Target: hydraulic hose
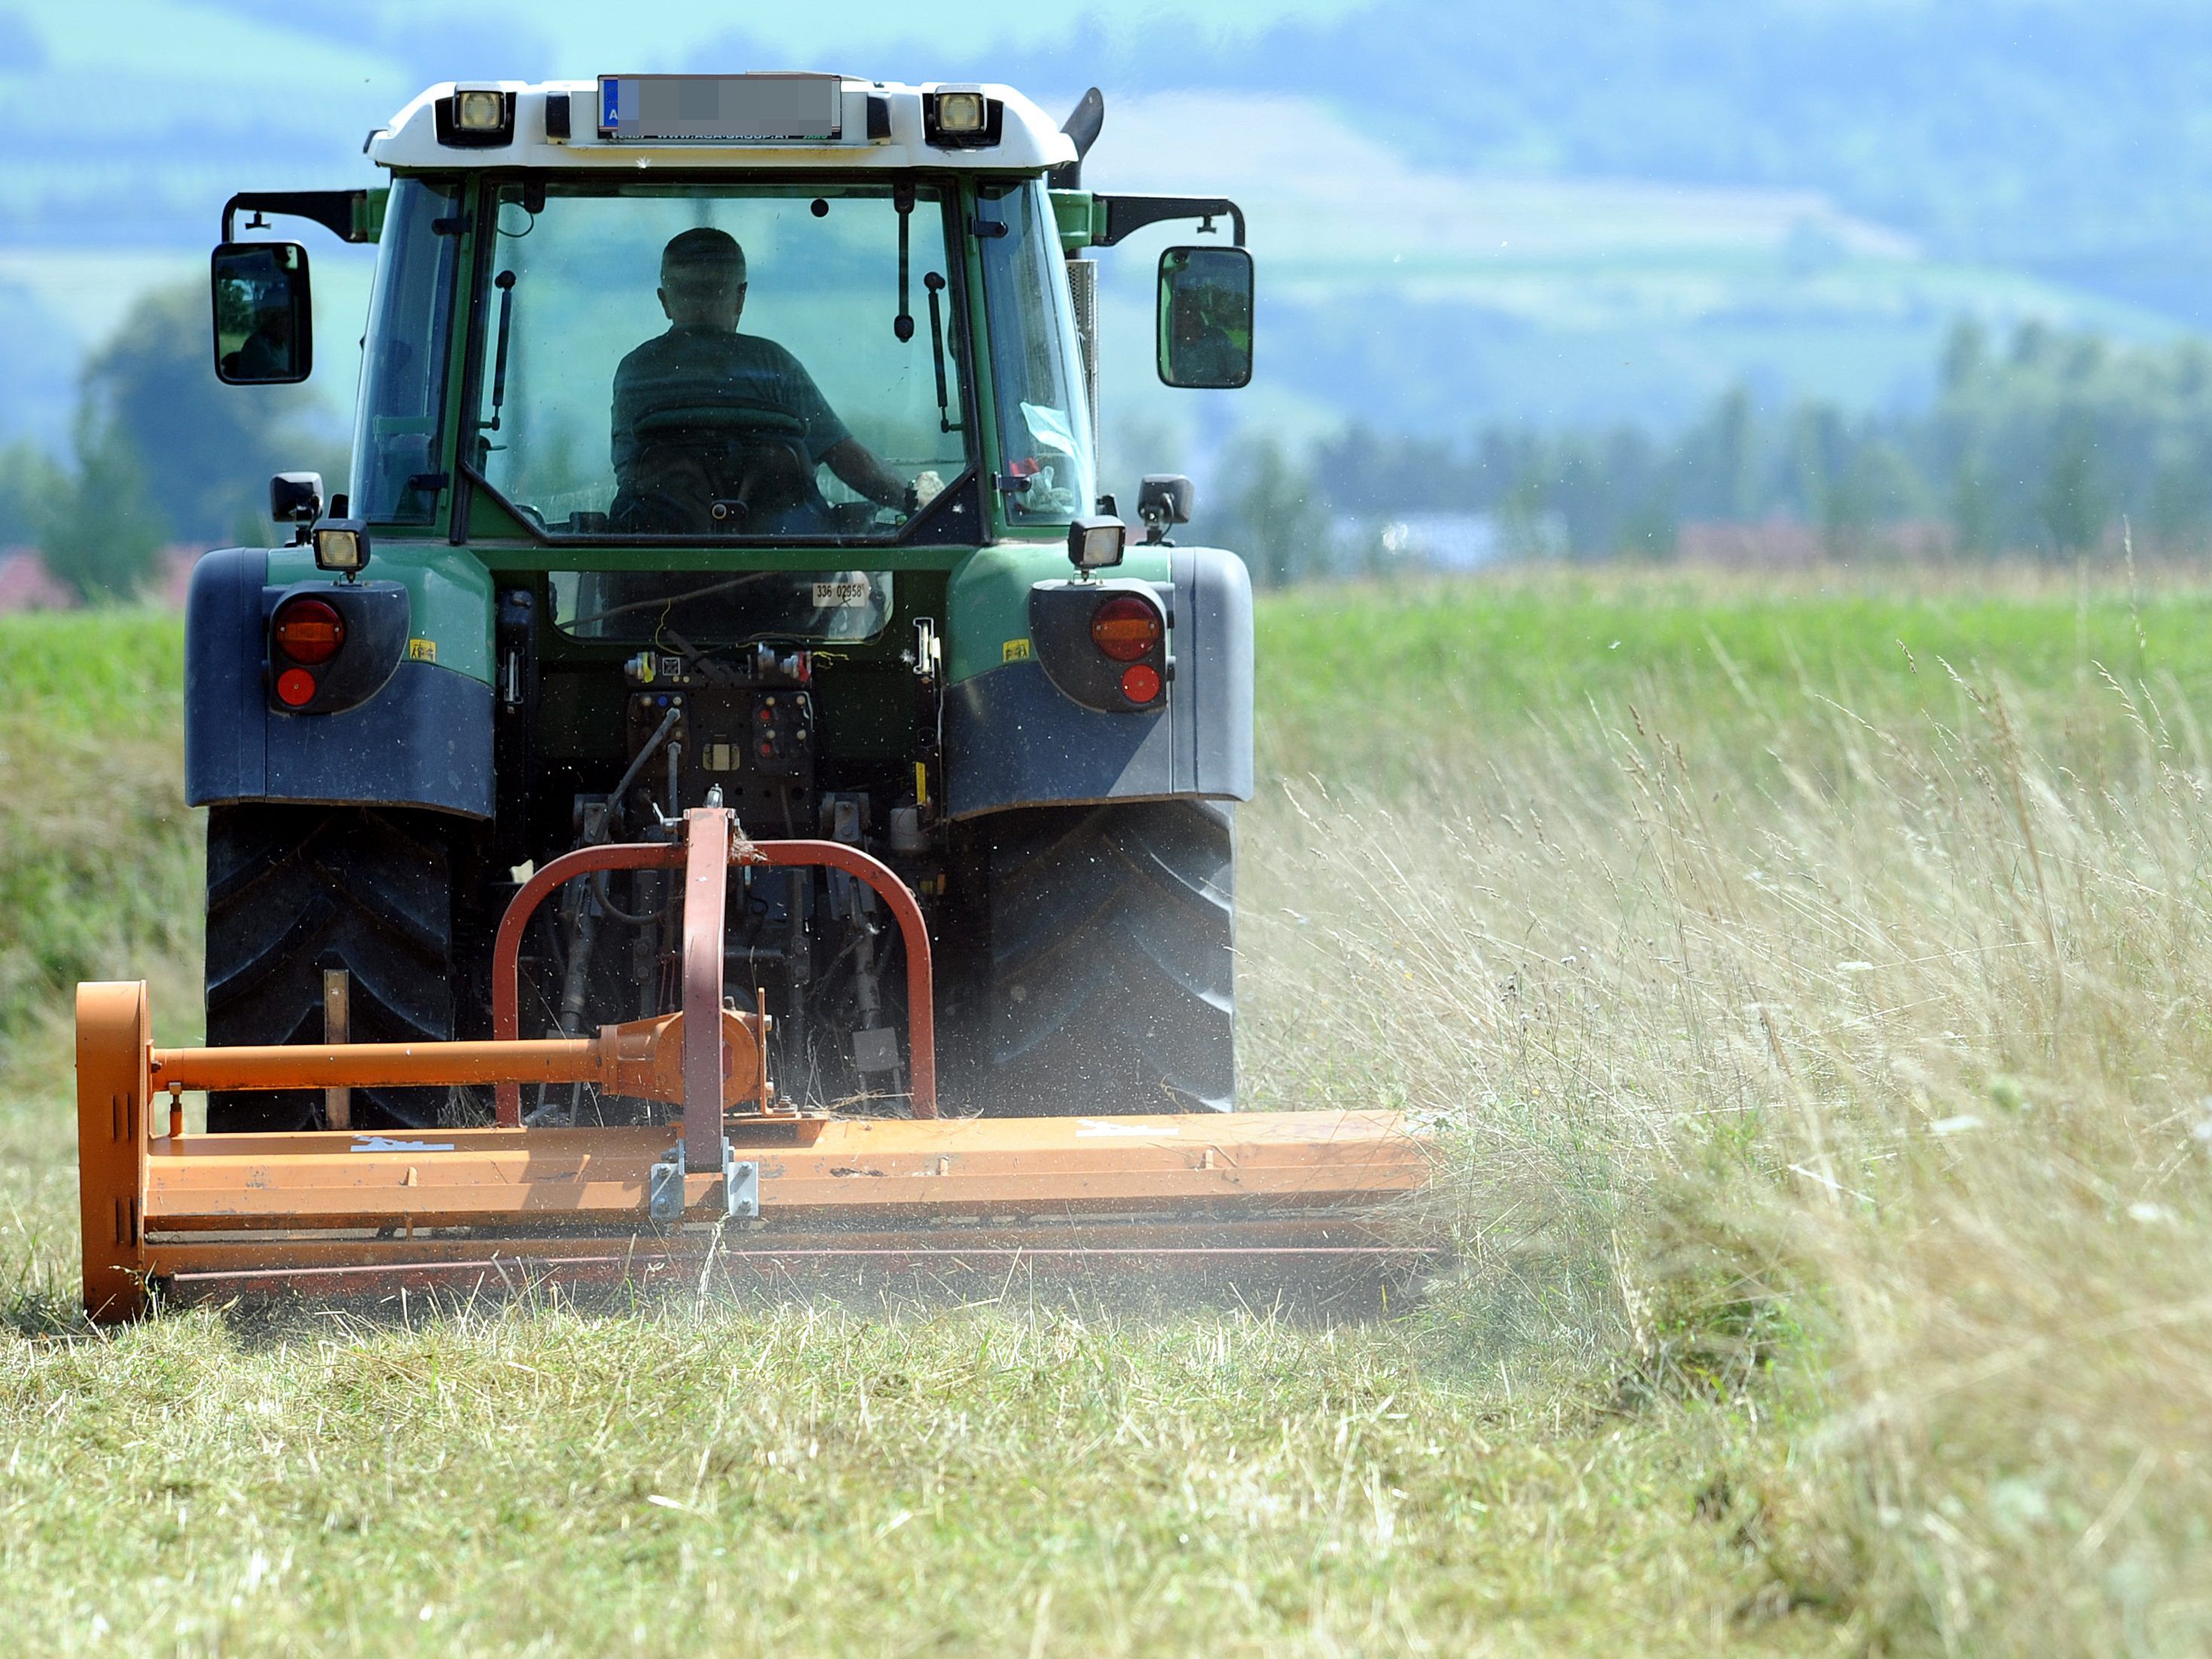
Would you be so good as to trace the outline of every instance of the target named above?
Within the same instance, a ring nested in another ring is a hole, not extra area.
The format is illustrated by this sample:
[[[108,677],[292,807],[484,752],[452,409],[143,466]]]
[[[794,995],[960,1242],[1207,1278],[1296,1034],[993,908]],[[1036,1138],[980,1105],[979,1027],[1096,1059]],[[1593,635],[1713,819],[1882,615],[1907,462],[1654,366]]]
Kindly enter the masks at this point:
[[[559,1017],[561,1029],[566,1035],[575,1035],[586,999],[589,970],[598,929],[595,901],[619,921],[634,921],[607,900],[603,877],[569,908],[571,934]],[[587,847],[605,842],[624,799],[650,759],[666,740],[682,717],[681,707],[672,707],[624,772],[597,825],[586,835],[583,844]]]
[[[660,724],[635,756],[610,797],[608,811],[601,819],[596,833],[586,836],[584,844],[589,846],[605,841],[611,828],[614,816],[649,760],[667,738],[684,714],[680,707],[672,707]]]

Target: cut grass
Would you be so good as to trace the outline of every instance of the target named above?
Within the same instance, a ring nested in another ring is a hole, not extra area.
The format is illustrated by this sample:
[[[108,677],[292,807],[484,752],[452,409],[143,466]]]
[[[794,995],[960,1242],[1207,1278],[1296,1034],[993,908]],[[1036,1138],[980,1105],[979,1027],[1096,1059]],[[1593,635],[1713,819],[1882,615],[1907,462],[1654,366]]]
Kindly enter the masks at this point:
[[[194,826],[175,806],[174,691],[159,668],[100,669],[105,714],[40,720],[74,641],[0,627],[15,700],[2,878],[42,898],[4,942],[18,970],[0,1115],[0,1291],[19,1332],[0,1346],[0,1557],[20,1646],[144,1651],[1239,1651],[2198,1650],[2211,1632],[2212,1395],[2201,1267],[2212,1238],[2203,780],[2191,703],[2212,685],[2212,604],[2172,579],[2148,599],[2038,578],[1817,589],[1659,576],[1281,596],[1262,611],[1263,796],[1242,817],[1244,1059],[1253,1104],[1402,1104],[1445,1127],[1451,1160],[1430,1203],[1459,1261],[1391,1319],[1343,1329],[1264,1314],[1008,1295],[965,1309],[674,1297],[585,1310],[549,1300],[267,1319],[198,1312],[96,1338],[74,1321],[74,1213],[59,988],[70,974],[161,968],[165,1009],[190,1004]],[[52,805],[84,732],[144,757],[86,791],[88,818]]]
[[[1430,1646],[1460,1651],[1625,1644],[1641,1653],[1705,1652],[1769,1579],[1740,1513],[1712,1509],[1713,1474],[1748,1434],[1742,1418],[1720,1410],[1601,1421],[1422,1371],[1404,1334],[1387,1328],[1330,1333],[1247,1316],[1145,1322],[1016,1305],[875,1318],[798,1305],[743,1310],[713,1305],[582,1317],[549,1309],[421,1316],[410,1328],[325,1328],[254,1341],[208,1315],[169,1319],[108,1345],[45,1346],[20,1356],[0,1380],[0,1441],[10,1445],[0,1547],[17,1632],[43,1649],[88,1645],[94,1631],[138,1650],[819,1651],[1322,1653]],[[1790,1646],[1821,1646],[1825,1632],[1784,1625]]]

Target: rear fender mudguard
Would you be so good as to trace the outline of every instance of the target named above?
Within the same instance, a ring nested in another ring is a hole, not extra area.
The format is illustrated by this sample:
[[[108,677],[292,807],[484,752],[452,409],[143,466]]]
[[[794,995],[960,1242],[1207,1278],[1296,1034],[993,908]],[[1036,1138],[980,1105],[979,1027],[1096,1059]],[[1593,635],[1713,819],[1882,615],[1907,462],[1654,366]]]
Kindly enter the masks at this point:
[[[1053,686],[1026,638],[1029,587],[1036,580],[1064,578],[1064,561],[1011,562],[1006,550],[985,549],[954,575],[948,599],[954,676],[944,703],[945,789],[948,813],[957,820],[1018,807],[1182,798],[1249,800],[1253,792],[1253,612],[1249,574],[1237,555],[1212,548],[1132,548],[1125,574],[1164,581],[1172,596],[1169,644],[1174,666],[1163,706],[1158,712],[1104,713],[1085,708]]]
[[[417,636],[383,686],[357,706],[335,713],[295,714],[271,708],[267,687],[267,613],[273,594],[301,579],[292,550],[226,549],[205,554],[194,568],[186,604],[185,776],[187,802],[195,806],[257,801],[416,806],[485,819],[493,813],[493,709],[489,673],[491,595],[486,577],[478,606],[469,571],[428,573],[380,558],[374,574],[408,584]]]

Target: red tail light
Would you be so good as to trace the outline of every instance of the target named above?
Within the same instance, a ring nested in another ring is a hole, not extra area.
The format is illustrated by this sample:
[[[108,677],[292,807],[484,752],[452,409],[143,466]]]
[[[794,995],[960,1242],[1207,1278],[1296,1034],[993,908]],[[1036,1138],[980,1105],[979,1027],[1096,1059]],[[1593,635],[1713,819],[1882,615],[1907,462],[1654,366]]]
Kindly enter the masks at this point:
[[[1140,705],[1151,703],[1159,696],[1162,685],[1160,674],[1149,665],[1139,663],[1133,665],[1123,672],[1120,684],[1123,694],[1131,702]]]
[[[1091,635],[1099,652],[1118,662],[1133,662],[1156,650],[1161,640],[1162,621],[1157,608],[1133,594],[1124,593],[1106,599],[1091,616]]]
[[[343,618],[332,605],[315,599],[295,599],[280,606],[273,620],[272,635],[277,648],[293,662],[318,665],[333,657],[344,642],[345,629]]]

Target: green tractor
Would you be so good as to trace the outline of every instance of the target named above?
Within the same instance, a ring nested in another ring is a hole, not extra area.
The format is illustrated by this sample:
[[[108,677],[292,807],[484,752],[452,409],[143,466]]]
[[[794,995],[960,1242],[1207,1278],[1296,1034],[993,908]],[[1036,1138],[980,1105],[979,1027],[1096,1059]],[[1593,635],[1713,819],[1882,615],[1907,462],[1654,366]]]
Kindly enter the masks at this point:
[[[313,368],[308,255],[298,243],[239,238],[289,215],[377,248],[347,495],[295,472],[270,486],[290,545],[210,552],[196,567],[188,604],[186,764],[190,802],[208,807],[205,1022],[211,1045],[416,1041],[488,1036],[493,928],[532,870],[579,846],[672,836],[687,808],[727,805],[751,838],[842,841],[885,860],[921,901],[931,940],[948,1109],[1097,1115],[1231,1109],[1234,1100],[1233,805],[1252,792],[1251,593],[1238,557],[1170,539],[1192,507],[1185,479],[1146,478],[1133,536],[1097,482],[1097,268],[1089,254],[1158,222],[1194,222],[1202,240],[1159,258],[1158,356],[1170,386],[1232,388],[1250,378],[1253,283],[1241,212],[1227,200],[1096,194],[1080,179],[1103,108],[1095,89],[1060,129],[1011,88],[738,74],[434,87],[370,137],[377,188],[234,197],[211,265],[217,374],[234,385],[296,382]],[[902,938],[875,893],[836,869],[744,867],[730,876],[724,981],[769,1022],[771,1075],[786,1105],[900,1107],[908,1063]],[[578,1034],[679,1006],[681,877],[647,870],[574,883],[533,921],[522,951],[523,1036]],[[414,1128],[480,1121],[487,1102],[454,1088],[212,1096],[210,1129]],[[549,1085],[525,1102],[534,1124],[639,1121],[666,1109]]]

